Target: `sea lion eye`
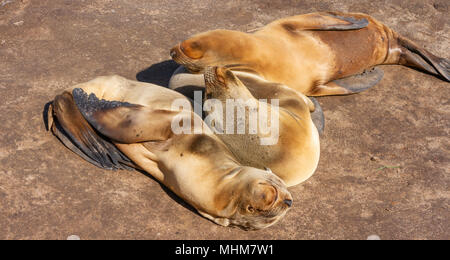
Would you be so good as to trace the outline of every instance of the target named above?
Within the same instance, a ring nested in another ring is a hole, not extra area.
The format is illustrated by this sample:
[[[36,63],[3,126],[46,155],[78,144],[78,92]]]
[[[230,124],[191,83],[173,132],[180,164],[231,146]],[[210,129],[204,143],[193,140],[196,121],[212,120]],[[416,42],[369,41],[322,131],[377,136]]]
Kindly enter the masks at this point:
[[[194,50],[199,49],[201,49],[201,47],[199,43],[195,41],[190,44],[190,48]]]
[[[266,184],[260,183],[258,189],[256,193],[254,193],[255,202],[257,203],[257,208],[263,210],[269,210],[275,202],[277,200],[278,194],[277,190],[274,186]]]

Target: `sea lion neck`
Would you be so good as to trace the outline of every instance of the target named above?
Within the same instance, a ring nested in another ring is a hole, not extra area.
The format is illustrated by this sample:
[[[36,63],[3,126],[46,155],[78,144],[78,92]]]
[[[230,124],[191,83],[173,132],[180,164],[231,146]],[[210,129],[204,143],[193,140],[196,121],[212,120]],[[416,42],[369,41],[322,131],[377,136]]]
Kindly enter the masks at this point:
[[[240,194],[239,190],[244,186],[248,186],[242,181],[242,174],[244,174],[244,167],[240,165],[236,165],[231,167],[223,168],[222,172],[222,176],[216,190],[217,191],[214,200],[218,217],[223,217],[227,218],[231,217],[236,214],[239,204],[239,198],[238,194]]]
[[[224,102],[228,99],[240,99],[245,101],[252,100],[256,100],[247,88],[242,82],[231,70],[224,67],[207,67],[205,71],[206,99],[211,99],[211,98],[220,100]]]

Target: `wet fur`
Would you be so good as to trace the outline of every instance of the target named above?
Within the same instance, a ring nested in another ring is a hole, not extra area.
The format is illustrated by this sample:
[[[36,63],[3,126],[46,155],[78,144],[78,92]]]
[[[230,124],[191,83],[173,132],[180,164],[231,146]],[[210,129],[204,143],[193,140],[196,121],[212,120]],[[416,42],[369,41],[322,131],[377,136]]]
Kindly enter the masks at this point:
[[[241,80],[228,69],[220,68],[207,68],[205,73],[207,98],[205,102],[209,99],[221,100],[225,108],[227,99],[233,99],[254,100],[256,104],[268,106],[268,111],[273,109],[271,103],[262,102],[258,100],[270,97],[279,99],[280,104],[279,111],[279,140],[275,145],[261,145],[260,140],[261,134],[222,134],[218,135],[236,156],[242,164],[260,168],[268,167],[276,174],[289,186],[294,186],[308,179],[316,171],[320,155],[320,146],[318,133],[312,121],[310,113],[314,110],[314,104],[306,97],[282,85],[274,83],[266,83],[262,80],[252,77],[245,77],[241,74]],[[248,109],[246,106],[246,129],[249,129],[249,120]],[[221,76],[227,82],[223,85],[218,80]],[[263,88],[261,84],[267,84]]]

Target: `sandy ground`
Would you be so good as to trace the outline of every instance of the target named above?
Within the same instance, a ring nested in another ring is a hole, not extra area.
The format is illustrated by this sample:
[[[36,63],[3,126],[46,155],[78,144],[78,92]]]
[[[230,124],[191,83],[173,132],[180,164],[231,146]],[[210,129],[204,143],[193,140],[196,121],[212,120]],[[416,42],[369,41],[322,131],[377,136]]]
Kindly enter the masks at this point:
[[[194,213],[152,179],[138,172],[111,172],[98,169],[76,156],[45,130],[42,113],[45,104],[66,87],[103,75],[118,74],[128,78],[166,84],[168,72],[176,66],[168,61],[170,47],[193,34],[207,30],[220,28],[250,30],[282,17],[316,11],[338,10],[368,13],[440,56],[449,58],[449,0],[404,0],[382,1],[365,0],[327,1],[250,0],[228,1],[131,0],[123,1],[101,0],[0,0],[0,239],[64,239],[73,234],[85,239],[364,239],[373,234],[385,239],[450,239],[450,190],[450,138],[450,85],[431,76],[398,66],[383,67],[386,76],[378,86],[358,95],[320,98],[326,117],[326,129],[321,141],[321,162],[316,174],[305,183],[291,189],[295,201],[293,208],[281,222],[266,230],[250,232],[218,226]],[[385,165],[394,168],[379,169]]]

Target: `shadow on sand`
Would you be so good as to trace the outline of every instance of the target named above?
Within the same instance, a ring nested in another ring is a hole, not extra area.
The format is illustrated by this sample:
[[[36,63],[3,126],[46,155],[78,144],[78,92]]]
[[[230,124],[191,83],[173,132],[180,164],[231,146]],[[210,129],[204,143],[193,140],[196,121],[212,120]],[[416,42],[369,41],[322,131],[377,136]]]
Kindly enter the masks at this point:
[[[136,75],[136,79],[141,82],[145,82],[154,84],[168,88],[169,82],[172,75],[179,66],[179,65],[172,60],[167,60],[165,61],[151,65],[150,67],[140,72]]]
[[[180,66],[172,60],[168,60],[153,65],[146,69],[140,72],[136,76],[137,81],[145,82],[155,84],[160,86],[168,88],[169,86],[170,79],[175,71]],[[187,85],[188,86],[181,87],[174,90],[185,96],[192,101],[194,100],[194,94],[197,90],[203,92],[205,89],[197,86],[193,86]]]

